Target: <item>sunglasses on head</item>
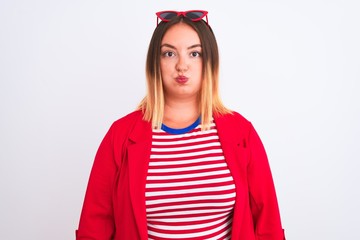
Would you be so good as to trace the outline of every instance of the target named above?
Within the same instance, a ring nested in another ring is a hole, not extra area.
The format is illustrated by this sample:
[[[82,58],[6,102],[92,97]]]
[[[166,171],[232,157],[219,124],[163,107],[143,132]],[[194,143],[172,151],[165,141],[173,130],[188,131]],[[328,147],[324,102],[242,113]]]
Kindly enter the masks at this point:
[[[169,10],[171,11],[164,11],[158,12],[156,13],[157,17],[157,26],[159,23],[159,19],[164,22],[168,22],[175,17],[183,15],[181,16],[183,16],[189,19],[194,22],[202,20],[205,16],[206,18],[206,22],[208,26],[208,18],[207,16],[208,12],[203,10],[198,10],[180,11],[175,11]]]

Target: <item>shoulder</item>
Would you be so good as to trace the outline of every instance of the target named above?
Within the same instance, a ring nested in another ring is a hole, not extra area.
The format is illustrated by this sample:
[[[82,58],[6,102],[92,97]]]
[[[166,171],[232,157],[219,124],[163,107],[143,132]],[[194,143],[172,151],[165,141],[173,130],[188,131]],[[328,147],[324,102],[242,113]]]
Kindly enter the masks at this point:
[[[134,121],[141,120],[143,118],[143,114],[141,110],[136,110],[126,115],[115,121],[114,120],[113,126],[122,126],[133,123]]]
[[[233,112],[215,117],[214,118],[218,131],[219,137],[228,142],[236,142],[241,143],[242,141],[244,147],[249,146],[251,147],[248,149],[255,149],[254,152],[259,150],[263,151],[263,147],[262,142],[254,127],[250,121],[246,118],[237,112],[233,111]]]
[[[138,110],[136,110],[114,121],[111,126],[109,131],[115,133],[121,133],[126,132],[131,129],[134,125],[140,121],[143,121],[143,115],[142,111]]]
[[[222,138],[230,139],[235,138],[232,140],[240,139],[238,138],[243,139],[247,138],[250,134],[253,128],[252,124],[249,120],[239,113],[235,111],[226,114],[218,115],[214,114],[214,119],[220,136],[224,137]]]
[[[247,128],[251,126],[251,122],[249,120],[239,113],[235,111],[231,111],[231,113],[229,113],[221,115],[215,115],[214,117],[215,121],[219,124],[224,124],[232,126],[230,127],[241,126]]]

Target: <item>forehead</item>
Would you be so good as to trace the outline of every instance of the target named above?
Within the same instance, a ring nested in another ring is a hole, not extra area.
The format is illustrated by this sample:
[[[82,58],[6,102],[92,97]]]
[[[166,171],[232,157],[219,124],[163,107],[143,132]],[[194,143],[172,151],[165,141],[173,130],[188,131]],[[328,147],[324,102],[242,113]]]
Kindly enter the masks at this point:
[[[162,40],[162,44],[166,43],[169,44],[175,45],[176,44],[189,44],[191,45],[196,44],[200,44],[200,39],[196,31],[190,26],[184,23],[178,23],[167,30]]]

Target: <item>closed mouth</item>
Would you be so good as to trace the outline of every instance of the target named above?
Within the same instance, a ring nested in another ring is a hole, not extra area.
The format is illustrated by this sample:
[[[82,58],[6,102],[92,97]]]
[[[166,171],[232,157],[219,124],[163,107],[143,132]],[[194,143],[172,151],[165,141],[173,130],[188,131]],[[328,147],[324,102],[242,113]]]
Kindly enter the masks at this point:
[[[185,76],[178,76],[177,78],[176,76],[176,81],[179,83],[184,83],[188,81],[188,78]]]

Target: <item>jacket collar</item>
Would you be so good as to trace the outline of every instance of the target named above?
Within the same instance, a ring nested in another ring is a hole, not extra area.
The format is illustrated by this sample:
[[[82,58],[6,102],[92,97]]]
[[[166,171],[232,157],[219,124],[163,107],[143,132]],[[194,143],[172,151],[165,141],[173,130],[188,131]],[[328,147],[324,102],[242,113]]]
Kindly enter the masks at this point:
[[[234,135],[234,124],[232,123],[233,117],[233,115],[231,114],[227,114],[225,115],[216,115],[215,114],[214,119],[221,142],[222,143],[231,143],[238,142],[239,136],[238,137],[235,133]]]
[[[147,121],[143,120],[143,115],[141,111],[136,111],[135,113],[136,115],[133,121],[134,121],[132,129],[131,130],[130,128],[129,139],[131,142],[136,143],[144,141],[149,140],[149,135],[151,139],[151,123]]]
[[[148,169],[151,147],[152,131],[150,123],[142,119],[142,112],[139,116],[135,121],[134,126],[129,135],[128,147],[127,147],[129,174],[130,192],[131,202],[139,232],[140,239],[148,239],[146,214],[145,193],[146,180]]]

